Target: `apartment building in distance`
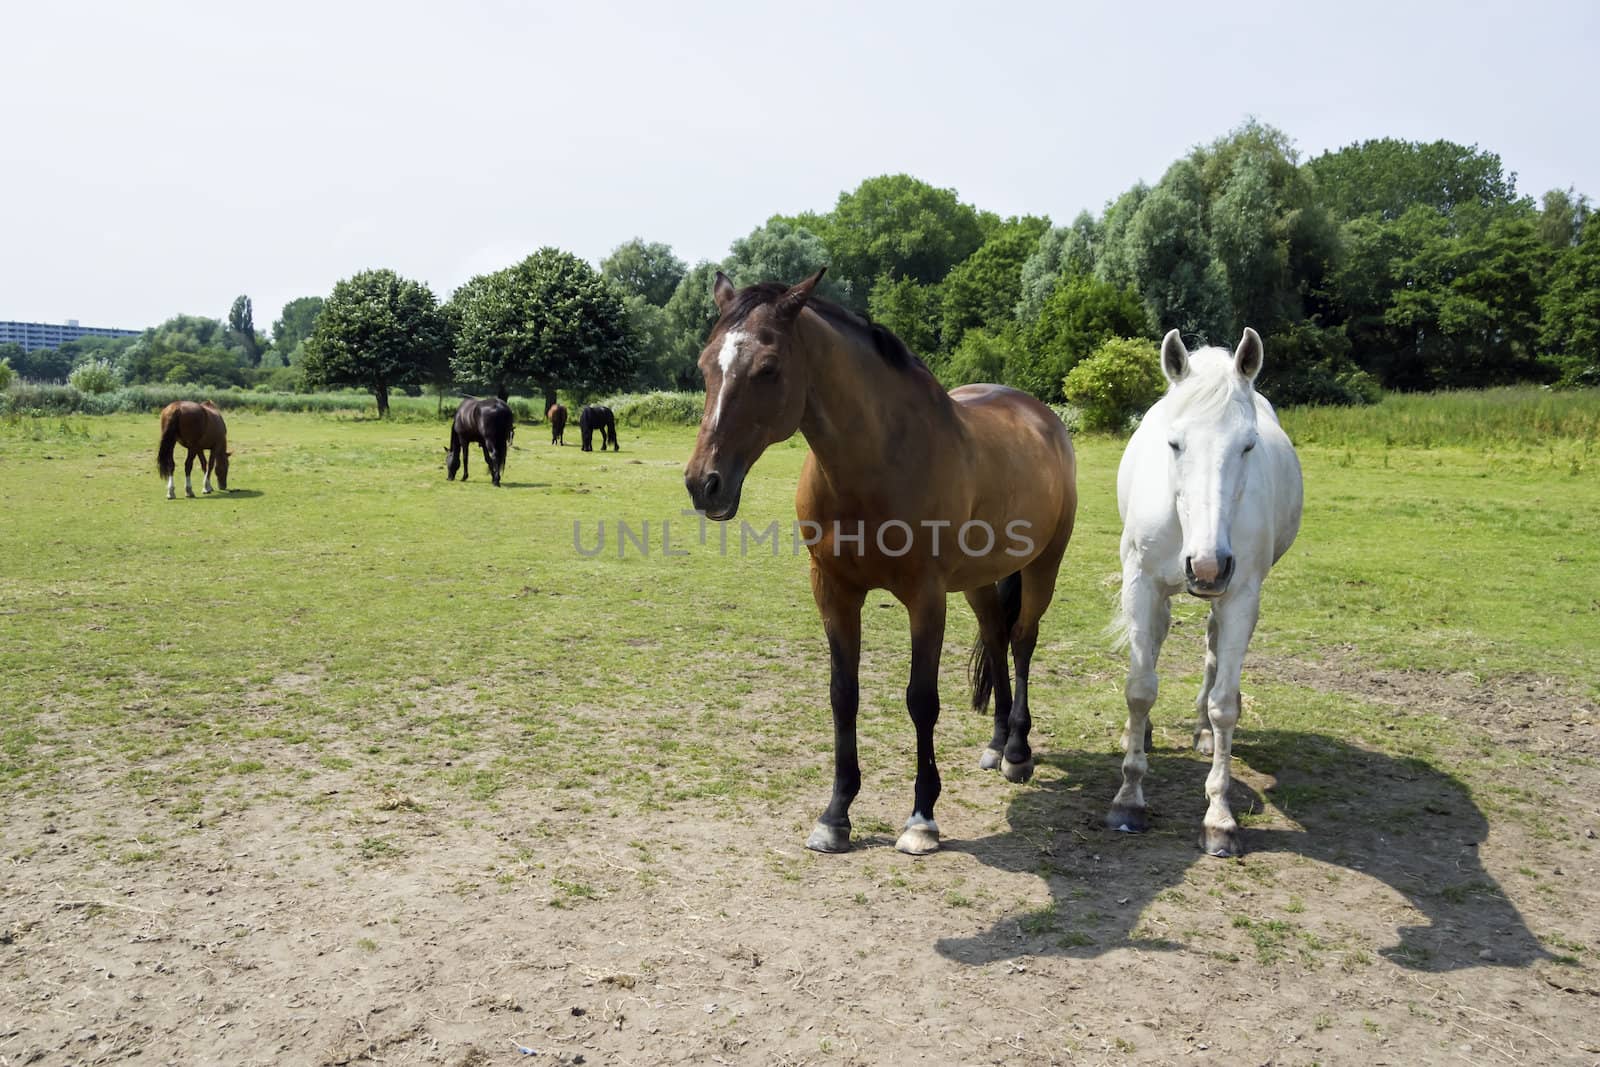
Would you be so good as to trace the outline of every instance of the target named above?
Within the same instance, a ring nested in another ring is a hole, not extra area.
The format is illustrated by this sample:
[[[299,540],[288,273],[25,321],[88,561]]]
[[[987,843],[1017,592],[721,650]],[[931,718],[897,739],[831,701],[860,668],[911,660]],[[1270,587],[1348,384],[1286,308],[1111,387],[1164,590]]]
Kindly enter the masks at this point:
[[[0,321],[0,344],[11,342],[19,344],[26,352],[42,348],[55,348],[67,342],[86,336],[121,337],[137,336],[144,331],[98,327],[84,327],[76,320],[69,320],[64,324],[55,324],[9,321]]]

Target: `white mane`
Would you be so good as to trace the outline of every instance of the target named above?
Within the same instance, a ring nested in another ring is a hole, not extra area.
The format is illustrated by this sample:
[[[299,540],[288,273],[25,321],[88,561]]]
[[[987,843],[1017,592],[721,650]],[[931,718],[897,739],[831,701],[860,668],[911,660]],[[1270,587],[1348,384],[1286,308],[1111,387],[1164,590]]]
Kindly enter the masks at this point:
[[[1190,354],[1189,371],[1180,382],[1170,385],[1165,397],[1164,413],[1171,423],[1181,420],[1216,421],[1223,418],[1230,406],[1235,407],[1242,418],[1253,423],[1255,410],[1253,386],[1236,370],[1233,354],[1223,347],[1207,347]]]

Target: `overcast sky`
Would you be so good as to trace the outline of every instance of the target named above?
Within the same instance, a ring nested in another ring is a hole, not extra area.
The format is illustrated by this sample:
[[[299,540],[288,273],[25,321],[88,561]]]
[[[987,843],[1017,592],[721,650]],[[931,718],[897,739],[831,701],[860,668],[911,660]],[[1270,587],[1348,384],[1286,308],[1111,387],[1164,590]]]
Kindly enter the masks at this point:
[[[326,294],[340,277],[379,266],[427,281],[442,299],[469,276],[505,266],[548,244],[596,261],[631,236],[669,243],[684,260],[721,259],[731,243],[775,213],[829,210],[839,193],[874,175],[906,171],[998,214],[1041,213],[1061,224],[1141,181],[1153,182],[1176,157],[1253,115],[1286,131],[1307,157],[1365,138],[1448,139],[1497,151],[1525,194],[1568,185],[1600,196],[1600,91],[1592,80],[1600,39],[1600,3],[1164,4],[786,2],[339,3],[7,3],[0,26],[0,318],[141,329],[180,312],[224,317],[236,294],[250,294],[263,331],[289,298]]]

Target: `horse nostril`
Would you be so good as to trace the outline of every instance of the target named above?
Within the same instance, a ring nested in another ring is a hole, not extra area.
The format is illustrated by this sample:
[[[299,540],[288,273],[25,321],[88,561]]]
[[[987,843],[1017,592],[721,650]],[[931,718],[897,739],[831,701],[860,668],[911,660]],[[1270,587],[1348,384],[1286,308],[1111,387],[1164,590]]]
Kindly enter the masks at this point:
[[[706,475],[703,485],[703,495],[708,498],[715,498],[720,487],[721,482],[720,475],[714,471]]]

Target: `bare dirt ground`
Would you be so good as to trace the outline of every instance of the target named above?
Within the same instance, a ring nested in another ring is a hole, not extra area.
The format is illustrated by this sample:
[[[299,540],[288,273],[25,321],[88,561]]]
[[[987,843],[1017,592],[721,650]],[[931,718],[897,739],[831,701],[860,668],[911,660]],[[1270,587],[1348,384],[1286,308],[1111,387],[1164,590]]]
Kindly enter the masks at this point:
[[[0,1064],[545,1063],[1600,1063],[1600,770],[1595,708],[1535,678],[1481,686],[1469,678],[1366,670],[1341,662],[1253,661],[1250,672],[1394,707],[1395,715],[1448,713],[1517,755],[1472,789],[1425,764],[1320,735],[1240,730],[1235,810],[1252,811],[1243,861],[1207,860],[1194,847],[1206,764],[1176,748],[1187,732],[1165,701],[1151,779],[1156,831],[1133,839],[1100,828],[1120,758],[1101,739],[1042,738],[1035,782],[1019,789],[975,769],[976,752],[943,748],[945,852],[915,861],[892,850],[908,787],[865,790],[855,806],[857,848],[846,856],[811,856],[800,845],[827,787],[772,813],[696,801],[641,816],[600,796],[524,783],[474,811],[446,797],[379,792],[323,765],[275,802],[196,811],[174,838],[172,801],[146,800],[84,773],[52,801],[19,799],[5,812],[5,865],[0,878]],[[158,859],[137,855],[152,828],[163,838]]]

